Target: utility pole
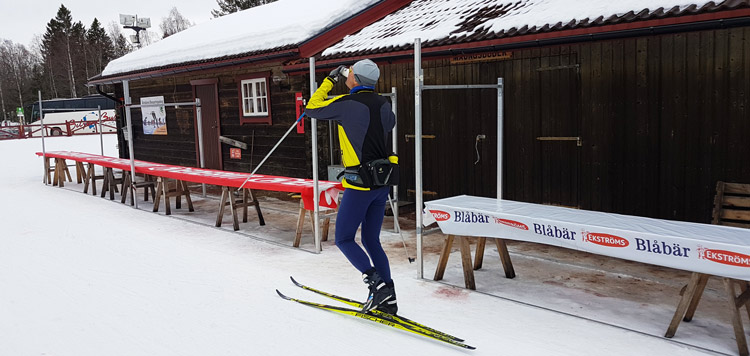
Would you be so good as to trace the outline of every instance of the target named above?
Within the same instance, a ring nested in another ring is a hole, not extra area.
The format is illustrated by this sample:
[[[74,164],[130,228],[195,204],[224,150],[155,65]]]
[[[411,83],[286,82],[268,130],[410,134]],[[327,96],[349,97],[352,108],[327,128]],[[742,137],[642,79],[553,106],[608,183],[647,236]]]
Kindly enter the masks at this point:
[[[137,15],[129,15],[119,14],[121,26],[122,24],[124,28],[134,29],[136,35],[131,35],[131,43],[138,45],[138,48],[142,48],[139,35],[140,31],[145,30],[151,27],[150,18],[138,18]]]

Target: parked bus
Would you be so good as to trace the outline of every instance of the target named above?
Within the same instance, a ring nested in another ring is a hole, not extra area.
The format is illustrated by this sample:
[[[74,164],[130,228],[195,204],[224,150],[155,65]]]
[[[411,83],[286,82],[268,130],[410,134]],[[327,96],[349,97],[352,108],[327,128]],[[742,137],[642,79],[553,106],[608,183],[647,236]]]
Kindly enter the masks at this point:
[[[100,106],[102,111],[115,109],[115,102],[108,98],[98,94],[77,98],[72,98],[43,100],[42,104],[45,114],[76,111],[89,111]],[[39,120],[39,102],[37,101],[24,107],[27,114],[26,123]]]
[[[114,121],[115,115],[115,110],[110,109],[108,110],[101,110],[101,126],[99,126],[99,111],[84,111],[62,112],[46,113],[44,118],[45,136],[75,135],[99,133],[100,128],[103,133],[111,133],[116,132],[116,125]],[[37,120],[26,126],[25,129],[28,137],[41,137],[41,120]]]

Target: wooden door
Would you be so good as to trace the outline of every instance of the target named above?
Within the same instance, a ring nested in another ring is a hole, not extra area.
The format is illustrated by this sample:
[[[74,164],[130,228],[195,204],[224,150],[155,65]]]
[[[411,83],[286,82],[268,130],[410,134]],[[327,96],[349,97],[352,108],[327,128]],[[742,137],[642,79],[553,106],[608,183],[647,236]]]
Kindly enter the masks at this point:
[[[202,133],[204,157],[204,168],[222,170],[223,168],[221,145],[219,138],[221,134],[220,127],[217,84],[216,79],[192,81],[194,97],[200,99],[201,103],[202,129]],[[200,167],[200,159],[198,147],[198,120],[196,111],[195,123],[196,147],[196,161]]]
[[[536,69],[539,81],[537,102],[539,106],[537,121],[537,134],[536,141],[538,155],[535,166],[536,194],[539,203],[572,207],[580,207],[579,193],[582,139],[580,135],[580,104],[579,69],[575,55],[561,55],[541,58],[540,67]]]

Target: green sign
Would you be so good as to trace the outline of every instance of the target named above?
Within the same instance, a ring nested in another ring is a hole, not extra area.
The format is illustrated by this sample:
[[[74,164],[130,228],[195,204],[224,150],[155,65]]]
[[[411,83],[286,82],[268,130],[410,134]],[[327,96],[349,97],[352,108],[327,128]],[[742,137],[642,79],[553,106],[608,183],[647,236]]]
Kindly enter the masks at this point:
[[[16,111],[17,112],[17,116],[24,116],[24,112],[23,108],[19,107],[18,107]]]

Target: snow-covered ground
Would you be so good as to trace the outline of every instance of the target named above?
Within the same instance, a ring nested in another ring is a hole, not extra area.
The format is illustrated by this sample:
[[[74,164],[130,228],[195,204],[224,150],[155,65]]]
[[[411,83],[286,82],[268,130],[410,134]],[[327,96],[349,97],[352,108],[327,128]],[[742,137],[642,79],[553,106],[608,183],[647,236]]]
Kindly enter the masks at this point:
[[[0,141],[0,355],[109,355],[458,355],[674,355],[737,354],[728,316],[724,314],[720,288],[710,285],[693,322],[682,323],[673,341],[662,337],[677,302],[679,287],[686,282],[686,273],[533,244],[511,243],[510,248],[518,277],[512,280],[503,279],[495,249],[487,247],[484,268],[476,273],[478,292],[463,289],[459,258],[452,256],[443,283],[416,278],[415,266],[407,262],[398,235],[388,231],[393,221],[386,220],[382,237],[391,258],[401,314],[464,339],[478,350],[469,351],[361,320],[309,308],[278,298],[275,289],[295,297],[327,303],[331,302],[291,285],[288,276],[323,290],[362,300],[366,291],[359,275],[330,241],[324,242],[322,254],[313,254],[308,228],[301,249],[292,248],[297,203],[262,198],[267,227],[258,227],[251,208],[250,222],[242,224],[243,234],[232,232],[228,213],[222,229],[212,228],[215,200],[196,198],[196,212],[176,211],[171,217],[151,212],[142,200],[139,209],[81,192],[81,185],[71,184],[62,189],[42,184],[42,160],[33,154],[41,149],[40,139]],[[98,136],[48,138],[46,149],[100,153]],[[442,238],[437,234],[426,236],[425,276],[431,278]],[[116,155],[114,135],[105,137],[105,155]],[[408,241],[413,254],[413,233]]]

